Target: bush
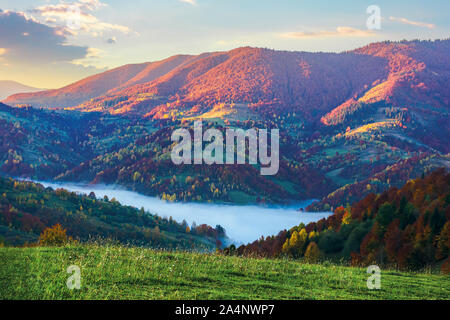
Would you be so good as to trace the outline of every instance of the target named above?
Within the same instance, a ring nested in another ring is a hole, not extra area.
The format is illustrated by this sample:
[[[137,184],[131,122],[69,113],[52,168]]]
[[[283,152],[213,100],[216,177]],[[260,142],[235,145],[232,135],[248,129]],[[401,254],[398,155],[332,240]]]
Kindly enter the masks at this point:
[[[44,246],[62,246],[68,243],[68,242],[72,240],[71,238],[66,235],[66,229],[65,229],[59,224],[57,224],[49,228],[50,227],[48,227],[42,232],[39,238],[39,245]]]

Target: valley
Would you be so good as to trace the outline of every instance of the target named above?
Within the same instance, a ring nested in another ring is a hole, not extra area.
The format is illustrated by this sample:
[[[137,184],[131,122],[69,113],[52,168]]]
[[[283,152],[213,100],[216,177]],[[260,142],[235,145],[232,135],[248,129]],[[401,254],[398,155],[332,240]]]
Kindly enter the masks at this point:
[[[319,137],[316,126],[302,123],[300,117],[294,114],[282,115],[273,119],[238,121],[229,120],[203,119],[205,129],[213,127],[223,131],[228,127],[236,128],[276,128],[280,130],[280,169],[276,176],[260,176],[258,166],[248,165],[174,165],[170,158],[171,146],[170,135],[177,128],[191,128],[195,119],[167,120],[143,118],[131,116],[26,108],[13,108],[3,105],[0,109],[0,119],[2,123],[0,141],[0,172],[7,176],[45,181],[75,182],[116,185],[142,194],[172,201],[203,202],[254,203],[283,204],[315,198],[325,200],[319,209],[327,211],[339,205],[351,203],[369,192],[380,192],[391,186],[398,186],[410,179],[437,168],[449,166],[449,158],[445,153],[418,141],[395,117],[388,118],[390,126],[367,124],[349,130],[344,127],[331,128],[324,127]],[[356,190],[351,193],[338,191],[342,188]],[[439,143],[444,143],[445,136],[443,132]]]

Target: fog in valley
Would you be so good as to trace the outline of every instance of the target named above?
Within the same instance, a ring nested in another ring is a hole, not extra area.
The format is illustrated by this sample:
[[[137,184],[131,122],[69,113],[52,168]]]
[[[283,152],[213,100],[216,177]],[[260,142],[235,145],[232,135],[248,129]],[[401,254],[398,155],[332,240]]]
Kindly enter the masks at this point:
[[[99,199],[106,195],[109,199],[114,198],[122,204],[144,209],[149,212],[167,218],[171,217],[178,222],[187,221],[190,226],[194,221],[197,225],[206,224],[212,226],[221,225],[226,231],[229,238],[236,244],[252,242],[262,236],[276,235],[280,231],[297,225],[302,222],[306,224],[330,216],[330,212],[313,213],[296,211],[305,207],[313,201],[306,201],[287,206],[268,207],[253,205],[229,205],[202,203],[174,203],[147,196],[118,187],[99,185],[87,185],[67,183],[59,184],[60,183],[38,182],[47,187],[58,188],[63,188],[74,192],[88,194],[93,191]]]

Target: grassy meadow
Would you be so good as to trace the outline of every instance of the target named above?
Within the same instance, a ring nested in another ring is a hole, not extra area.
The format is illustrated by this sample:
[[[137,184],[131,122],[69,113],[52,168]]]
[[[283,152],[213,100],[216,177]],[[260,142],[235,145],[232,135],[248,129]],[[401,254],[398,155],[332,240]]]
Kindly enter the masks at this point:
[[[108,245],[102,246],[89,244],[62,247],[0,248],[0,299],[448,299],[450,295],[450,276],[430,273],[416,273],[391,270],[381,270],[381,290],[368,290],[366,284],[368,276],[366,269],[335,265],[329,263],[315,264],[307,264],[300,261],[257,259],[185,252],[166,252],[147,249]],[[81,290],[69,290],[65,284],[71,274],[67,273],[67,268],[73,264],[81,268]]]

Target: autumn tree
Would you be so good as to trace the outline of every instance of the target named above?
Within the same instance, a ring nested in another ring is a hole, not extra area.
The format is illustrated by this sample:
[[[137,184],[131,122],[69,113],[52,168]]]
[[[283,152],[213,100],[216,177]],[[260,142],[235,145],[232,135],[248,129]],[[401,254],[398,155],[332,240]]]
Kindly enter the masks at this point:
[[[57,224],[51,227],[47,227],[41,234],[39,238],[39,244],[42,246],[60,246],[64,245],[73,239],[69,238],[66,234],[66,229],[65,229],[59,224]]]
[[[318,245],[314,242],[310,242],[307,248],[305,253],[305,257],[306,261],[313,263],[318,261],[320,257],[320,251]]]
[[[290,238],[286,240],[285,244],[283,246],[283,253],[298,257],[303,255],[304,251],[308,238],[308,233],[307,233],[305,228],[302,228],[299,232],[295,230],[292,234]]]
[[[447,221],[442,229],[441,233],[436,237],[437,246],[436,257],[438,259],[442,259],[449,256],[450,252],[450,221]]]
[[[388,259],[391,263],[397,263],[398,252],[399,252],[403,244],[402,242],[403,238],[403,232],[399,229],[399,225],[400,221],[396,219],[390,223],[384,236],[385,248]]]

